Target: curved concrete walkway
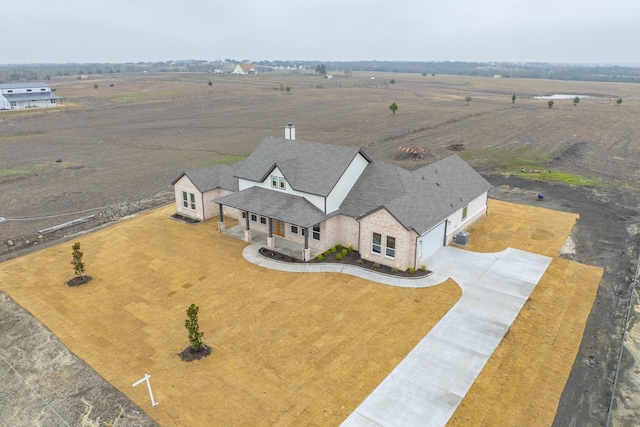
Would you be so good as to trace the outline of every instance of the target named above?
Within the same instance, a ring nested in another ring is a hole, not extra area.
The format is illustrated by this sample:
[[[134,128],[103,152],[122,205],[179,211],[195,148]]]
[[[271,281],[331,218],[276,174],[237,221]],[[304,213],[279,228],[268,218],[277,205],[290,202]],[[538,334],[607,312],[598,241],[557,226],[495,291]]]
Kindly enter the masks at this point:
[[[458,302],[341,425],[347,427],[360,426],[375,427],[438,427],[446,424],[518,314],[550,263],[552,258],[510,248],[498,253],[477,253],[445,246],[428,260],[427,264],[434,274],[426,278],[414,279],[392,278],[353,266],[324,264],[289,264],[266,259],[258,254],[259,245],[249,245],[243,252],[243,256],[249,261],[267,268],[295,272],[341,272],[388,285],[411,287],[424,287],[437,285],[450,277],[462,287],[463,295]]]

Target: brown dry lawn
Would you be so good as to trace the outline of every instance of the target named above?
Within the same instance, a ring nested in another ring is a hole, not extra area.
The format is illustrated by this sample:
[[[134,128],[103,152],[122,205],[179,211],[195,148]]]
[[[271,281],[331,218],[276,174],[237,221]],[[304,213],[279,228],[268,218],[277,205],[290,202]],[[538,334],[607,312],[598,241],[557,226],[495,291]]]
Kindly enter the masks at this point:
[[[80,238],[89,274],[96,279],[81,288],[69,288],[64,284],[71,274],[69,242],[0,265],[0,280],[4,291],[43,322],[74,352],[139,405],[161,425],[338,425],[380,382],[462,295],[453,280],[429,289],[400,289],[340,274],[300,274],[271,271],[247,263],[239,254],[246,244],[218,234],[210,223],[191,226],[167,219],[173,208],[165,207]],[[452,419],[451,425],[549,425],[576,353],[602,270],[556,258]],[[556,255],[575,223],[576,215],[492,201],[489,216],[472,228],[470,250],[495,251],[510,246],[552,256]],[[183,363],[176,354],[187,345],[184,323],[186,307],[193,302],[200,306],[200,323],[205,342],[213,347],[213,354],[200,362]],[[130,387],[147,372],[150,376],[158,406],[151,408],[145,387]]]

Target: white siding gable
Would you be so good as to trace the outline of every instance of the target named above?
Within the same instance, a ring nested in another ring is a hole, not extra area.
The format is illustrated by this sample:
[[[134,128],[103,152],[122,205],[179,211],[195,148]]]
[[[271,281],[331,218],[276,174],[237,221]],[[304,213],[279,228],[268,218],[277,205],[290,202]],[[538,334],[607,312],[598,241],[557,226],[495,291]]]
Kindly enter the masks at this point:
[[[448,222],[447,227],[447,236],[452,236],[460,230],[465,228],[469,224],[474,221],[477,217],[485,212],[487,208],[487,192],[485,192],[476,198],[468,203],[467,208],[466,217],[462,218],[464,207],[452,213],[447,219]]]
[[[369,162],[362,154],[358,153],[354,158],[327,197],[326,206],[326,214],[330,213],[338,209],[357,181]]]
[[[241,191],[253,187],[258,187],[274,191],[282,192],[291,195],[303,197],[319,209],[325,213],[325,201],[324,197],[291,189],[291,187],[278,167],[275,167],[271,173],[266,178],[263,182],[256,182],[241,178],[239,178],[239,191]],[[277,178],[278,182],[276,187],[272,187],[272,177]],[[280,186],[280,182],[285,182],[285,187],[283,190]]]

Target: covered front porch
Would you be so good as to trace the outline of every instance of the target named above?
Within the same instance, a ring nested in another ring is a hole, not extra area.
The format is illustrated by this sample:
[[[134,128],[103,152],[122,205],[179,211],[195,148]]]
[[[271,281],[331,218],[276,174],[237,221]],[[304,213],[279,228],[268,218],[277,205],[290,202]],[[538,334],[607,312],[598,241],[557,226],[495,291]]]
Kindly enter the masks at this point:
[[[249,242],[255,244],[271,249],[275,251],[301,260],[305,260],[304,257],[305,250],[304,245],[289,241],[278,236],[272,236],[271,245],[269,247],[269,238],[268,233],[266,233],[252,229],[250,234],[250,238]],[[240,223],[222,231],[225,235],[246,241],[246,236],[244,224]],[[320,250],[309,248],[308,253],[309,258],[306,260],[312,259],[322,252]]]
[[[313,259],[321,251],[317,247],[314,251],[310,247],[310,238],[320,242],[320,225],[327,217],[324,213],[303,197],[292,195],[254,186],[244,190],[212,200],[219,205],[219,218],[218,227],[219,231],[227,234],[224,218],[224,205],[240,211],[239,224],[231,234],[247,242],[262,243],[269,249],[306,261]]]

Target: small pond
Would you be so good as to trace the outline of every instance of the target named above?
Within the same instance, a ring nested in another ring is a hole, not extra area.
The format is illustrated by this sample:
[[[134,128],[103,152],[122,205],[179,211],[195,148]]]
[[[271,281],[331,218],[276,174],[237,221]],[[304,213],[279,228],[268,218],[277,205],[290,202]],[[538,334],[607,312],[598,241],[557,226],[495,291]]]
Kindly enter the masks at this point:
[[[573,94],[552,94],[554,95],[536,96],[532,97],[535,99],[554,100],[572,100],[576,97],[581,98],[590,98],[590,96]]]

